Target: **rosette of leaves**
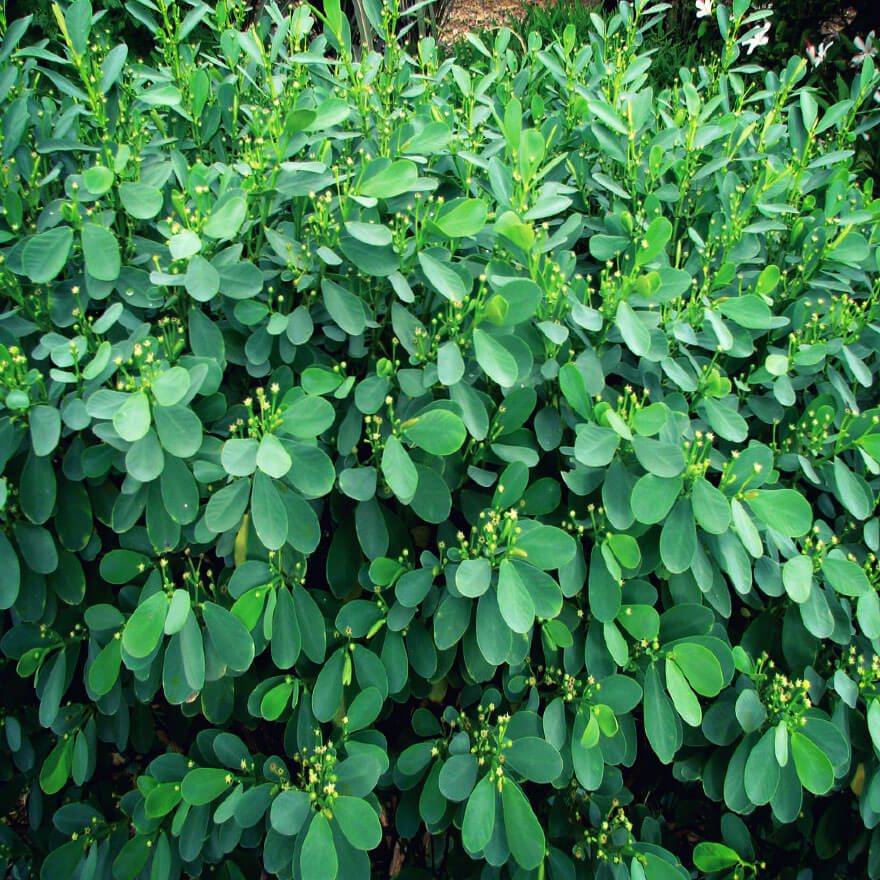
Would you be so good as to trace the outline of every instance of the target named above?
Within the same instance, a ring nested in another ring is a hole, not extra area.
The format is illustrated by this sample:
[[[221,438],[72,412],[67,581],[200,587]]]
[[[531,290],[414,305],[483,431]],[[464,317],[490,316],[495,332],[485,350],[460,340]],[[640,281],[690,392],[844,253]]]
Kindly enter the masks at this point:
[[[665,4],[623,4],[578,42],[572,27],[546,46],[533,34],[521,56],[501,29],[491,45],[472,35],[469,66],[441,57],[432,39],[403,43],[419,11],[365,3],[374,48],[352,52],[350,25],[337,4],[264,7],[251,28],[237,5],[133,0],[122,14],[77,1],[57,7],[58,40],[34,40],[27,17],[4,26],[0,39],[2,219],[0,223],[0,650],[9,671],[2,700],[0,857],[9,876],[167,880],[189,874],[327,880],[379,876],[687,878],[692,868],[711,877],[791,876],[806,863],[849,876],[880,877],[880,532],[875,504],[880,476],[878,204],[871,183],[853,171],[854,145],[880,121],[874,61],[854,70],[847,97],[827,105],[808,88],[803,57],[766,68],[742,46],[771,13],[738,0],[714,13],[723,49],[667,86],[655,81],[645,38],[662,20]],[[140,60],[110,38],[126,25],[145,29],[156,51]]]

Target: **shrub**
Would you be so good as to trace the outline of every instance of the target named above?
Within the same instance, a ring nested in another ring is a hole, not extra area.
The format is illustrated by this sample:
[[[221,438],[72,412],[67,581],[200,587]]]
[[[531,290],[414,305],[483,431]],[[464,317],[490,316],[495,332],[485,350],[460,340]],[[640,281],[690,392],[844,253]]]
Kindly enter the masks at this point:
[[[27,43],[27,18],[10,23],[0,42],[3,182],[0,413],[3,706],[3,855],[8,876],[166,880],[183,874],[328,880],[371,876],[685,879],[691,871],[734,878],[880,873],[880,614],[876,493],[880,478],[878,202],[851,170],[854,141],[878,122],[876,68],[866,58],[845,99],[822,109],[805,82],[805,58],[766,71],[746,48],[768,14],[741,0],[716,10],[724,51],[658,91],[643,43],[665,6],[623,5],[578,45],[570,27],[557,42],[514,54],[503,30],[469,70],[439,58],[431,39],[408,55],[397,42],[395,9],[372,15],[384,52],[352,59],[349,24],[336,7],[265,8],[254,29],[235,31],[225,9],[198,8],[199,42],[175,8],[139,0],[138,15],[155,32],[156,54],[139,63],[108,41],[87,0],[76,0],[59,15],[60,41]]]

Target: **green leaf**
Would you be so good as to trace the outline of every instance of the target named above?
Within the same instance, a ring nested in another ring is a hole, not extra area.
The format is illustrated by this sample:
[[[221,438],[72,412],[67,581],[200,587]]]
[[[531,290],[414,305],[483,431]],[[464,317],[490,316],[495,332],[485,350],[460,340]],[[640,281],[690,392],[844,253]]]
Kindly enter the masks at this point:
[[[471,598],[476,598],[484,594],[489,588],[491,583],[492,569],[488,560],[482,557],[475,559],[467,559],[461,562],[456,570],[455,581],[456,587],[463,596]]]
[[[357,850],[368,851],[376,848],[382,840],[382,829],[377,813],[364,799],[341,795],[333,802],[333,815],[348,842]]]
[[[504,825],[509,847],[515,861],[525,870],[534,870],[544,861],[546,843],[543,830],[536,817],[526,797],[518,785],[510,779],[505,778],[501,793],[502,809]]]
[[[294,684],[285,680],[270,689],[262,696],[259,707],[259,715],[266,720],[271,721],[278,720],[291,703],[291,698],[294,692]]]
[[[774,758],[781,769],[788,765],[789,751],[789,734],[784,720],[780,720],[777,724],[774,730]]]
[[[870,488],[853,473],[839,458],[835,458],[832,469],[838,496],[846,509],[859,520],[865,520],[870,516],[875,508],[873,494]]]
[[[430,285],[446,299],[456,303],[462,302],[468,292],[468,288],[458,273],[447,263],[442,262],[427,252],[418,252],[419,263]]]
[[[517,633],[526,633],[534,623],[535,609],[531,596],[513,564],[506,559],[501,562],[498,578],[498,604],[502,616],[510,628]]]
[[[657,757],[665,764],[671,763],[682,742],[681,726],[677,722],[671,701],[662,687],[656,665],[652,664],[645,673],[644,694],[644,720],[646,736]]]
[[[672,223],[666,217],[656,217],[651,223],[645,233],[644,237],[636,248],[636,265],[641,266],[658,258],[663,252],[672,235],[673,229]]]
[[[636,435],[632,439],[633,450],[639,462],[649,473],[661,478],[674,478],[684,470],[685,462],[682,450],[679,445]]]
[[[169,517],[176,522],[182,525],[187,525],[195,520],[199,511],[199,489],[188,466],[179,459],[173,456],[166,456],[164,466],[160,478],[160,484],[162,499]]]
[[[113,415],[112,420],[113,426],[122,439],[129,442],[136,442],[146,435],[151,425],[151,418],[149,402],[147,397],[141,390],[128,395],[125,401]]]
[[[497,591],[489,590],[478,599],[476,622],[476,638],[479,649],[483,657],[490,665],[497,666],[504,662],[509,655],[512,644],[512,632],[501,613],[498,602]]]
[[[478,364],[489,378],[503,387],[510,387],[515,383],[518,373],[517,359],[494,337],[482,330],[476,329],[473,334],[474,351]]]
[[[89,192],[97,196],[101,196],[108,192],[113,185],[114,176],[112,170],[104,165],[94,165],[90,168],[87,168],[83,173],[83,180]]]
[[[198,234],[191,230],[185,229],[171,236],[169,243],[169,251],[173,260],[184,260],[189,258],[198,253],[202,247],[202,242]]]
[[[619,623],[635,638],[652,640],[657,637],[660,625],[660,617],[656,610],[650,605],[625,605],[622,609],[623,613],[617,617]]]
[[[665,667],[667,689],[677,712],[686,723],[693,727],[698,727],[702,720],[702,709],[696,696],[676,663],[667,655]]]
[[[629,244],[629,240],[626,236],[616,235],[607,235],[600,233],[592,235],[589,239],[589,250],[591,255],[597,260],[601,262],[612,260],[624,250]]]
[[[439,347],[437,357],[438,377],[441,383],[447,386],[454,385],[460,381],[465,372],[465,364],[459,348],[455,342],[450,340]]]
[[[254,657],[254,644],[250,634],[240,620],[226,609],[213,602],[205,602],[202,607],[202,611],[208,634],[219,657],[233,672],[245,672],[250,666]]]
[[[52,795],[58,793],[64,786],[70,774],[74,741],[73,736],[65,739],[60,739],[49,753],[42,765],[39,777],[40,787],[45,794]]]
[[[531,249],[535,241],[535,232],[530,224],[522,222],[514,212],[506,211],[499,216],[495,223],[494,228],[497,233],[505,237],[515,245],[525,251]]]
[[[452,138],[452,134],[448,126],[442,122],[430,122],[415,133],[402,145],[402,152],[409,154],[418,154],[423,153],[427,154],[442,153],[444,149]]]
[[[366,325],[366,313],[361,299],[335,282],[325,278],[322,282],[322,291],[326,308],[332,319],[343,331],[352,336],[357,336],[364,332]]]
[[[259,448],[259,440],[249,437],[247,438],[230,438],[223,445],[220,461],[227,474],[236,477],[250,476],[256,469],[257,456]]]
[[[190,376],[187,370],[179,366],[175,366],[162,372],[152,380],[150,388],[160,406],[172,406],[179,403],[188,393],[190,386]]]
[[[869,592],[872,588],[863,569],[856,563],[840,556],[830,554],[822,560],[821,571],[830,584],[838,593],[848,596],[857,597]]]
[[[512,745],[506,749],[505,755],[508,765],[529,781],[542,784],[548,784],[558,777],[562,772],[563,768],[562,758],[556,748],[544,739],[533,736],[526,736],[514,740]]]
[[[443,235],[449,238],[460,238],[473,236],[480,232],[485,226],[487,217],[487,206],[481,199],[460,199],[446,204],[434,221],[436,226]]]
[[[156,407],[154,411],[154,417],[157,433],[164,449],[179,458],[185,459],[191,457],[197,453],[201,447],[203,438],[202,423],[192,410],[185,406],[179,404],[171,407]]]
[[[759,330],[767,329],[772,326],[772,318],[770,310],[764,300],[755,295],[750,294],[743,296],[737,297],[720,302],[718,309],[722,314],[741,326],[748,329]]]
[[[676,645],[670,653],[687,678],[694,690],[702,696],[713,697],[718,695],[724,685],[724,677],[721,665],[714,653],[703,645],[690,642],[686,642]]]
[[[745,498],[752,511],[761,522],[788,537],[801,537],[809,531],[813,521],[812,510],[809,503],[801,494],[792,489],[764,490],[746,490]]]
[[[663,563],[672,573],[682,573],[691,566],[697,551],[697,535],[690,500],[686,497],[681,497],[676,502],[661,530],[660,543],[660,552]]]
[[[22,266],[29,279],[36,284],[46,284],[56,278],[66,264],[73,242],[73,232],[70,227],[60,226],[32,236],[27,240],[22,252]]]
[[[800,555],[787,560],[782,567],[782,581],[787,594],[795,602],[800,604],[808,600],[812,587],[813,575],[813,560],[806,556]]]
[[[210,497],[205,512],[204,521],[207,528],[216,533],[222,533],[238,526],[241,521],[247,507],[250,493],[250,481],[246,479],[237,479],[221,489]]]
[[[269,591],[267,587],[259,586],[253,588],[238,596],[231,609],[231,613],[241,620],[248,631],[253,631],[264,609]]]
[[[386,441],[381,460],[381,469],[386,482],[401,503],[408,504],[414,499],[418,485],[419,477],[415,466],[400,442],[395,436],[390,436]]]
[[[722,870],[740,864],[741,860],[737,852],[724,844],[708,842],[701,842],[696,845],[693,854],[694,863],[698,870],[709,873]]]
[[[462,842],[466,851],[473,856],[480,854],[488,845],[494,833],[496,809],[496,790],[494,781],[491,775],[487,773],[477,784],[471,793],[466,806],[462,823]]]
[[[96,696],[100,697],[110,692],[119,677],[119,672],[121,661],[121,650],[122,644],[120,639],[112,638],[97,655],[89,668],[88,678],[89,686]]]
[[[641,562],[641,554],[638,543],[632,535],[613,533],[606,538],[608,544],[617,560],[626,568],[637,569]]]
[[[731,520],[731,512],[730,503],[725,495],[703,477],[699,477],[693,482],[691,499],[694,517],[698,525],[709,534],[718,535],[722,534],[729,529]]]
[[[443,477],[435,469],[420,465],[416,465],[418,476],[418,487],[410,505],[416,514],[427,523],[438,524],[446,521],[451,512],[452,500],[449,488]]]
[[[124,584],[133,579],[144,570],[148,562],[148,558],[142,554],[123,549],[115,549],[107,553],[101,560],[99,570],[102,578],[110,584]]]
[[[81,238],[87,273],[94,278],[106,282],[114,281],[119,277],[121,269],[121,260],[119,244],[113,232],[105,227],[91,223],[87,223],[82,227]]]
[[[348,497],[358,501],[368,501],[376,495],[377,478],[375,468],[367,467],[365,468],[346,468],[339,476],[339,487]]]
[[[189,295],[198,302],[208,302],[219,292],[221,284],[220,274],[215,267],[199,254],[195,254],[189,259],[186,272],[184,276],[184,287]]]
[[[322,397],[306,395],[298,398],[285,407],[282,418],[280,432],[287,434],[298,439],[312,439],[319,436],[333,424],[335,417],[335,411],[331,403]]]
[[[147,834],[137,834],[124,844],[112,864],[112,875],[115,880],[135,880],[142,872],[152,851],[150,846],[151,840]]]
[[[313,553],[320,541],[321,531],[317,517],[313,509],[298,492],[290,491],[281,496],[287,512],[286,520],[288,525],[287,540],[293,548],[305,554]]]
[[[519,173],[523,180],[527,181],[531,180],[543,161],[546,153],[546,147],[543,135],[538,129],[528,128],[521,132],[519,142],[519,148],[516,156]]]
[[[38,405],[28,410],[28,420],[33,451],[34,455],[42,457],[49,455],[57,448],[61,433],[61,418],[59,410],[52,406],[46,405]]]
[[[75,0],[67,8],[64,15],[66,29],[73,49],[79,55],[86,54],[88,47],[88,39],[92,22],[92,6],[90,0]]]
[[[154,431],[149,430],[145,436],[133,444],[126,454],[125,461],[126,470],[131,477],[143,483],[147,483],[159,477],[163,471],[165,460],[161,446]]]
[[[324,722],[329,721],[335,714],[342,698],[342,678],[346,658],[344,649],[338,649],[331,656],[329,660],[325,662],[318,675],[312,694],[312,711],[318,720]]]
[[[750,733],[759,729],[766,719],[767,711],[755,690],[747,689],[740,692],[735,704],[735,715],[744,732]]]
[[[566,532],[559,528],[532,521],[522,521],[521,532],[517,538],[516,546],[519,553],[532,565],[544,571],[561,568],[568,564],[575,556],[576,546],[574,539]]]
[[[300,854],[300,867],[301,875],[309,880],[335,880],[339,868],[338,859],[329,822],[323,813],[315,813],[306,833]]]
[[[166,635],[171,635],[181,630],[185,624],[191,610],[191,598],[189,592],[183,589],[175,589],[172,594],[164,626],[164,631]]]
[[[443,764],[438,779],[439,788],[445,798],[453,802],[466,801],[474,787],[479,767],[477,759],[472,753],[450,755]]]
[[[0,532],[0,569],[5,574],[0,580],[0,610],[6,610],[14,605],[19,594],[21,583],[21,568],[18,557],[12,545],[6,535]]]
[[[592,413],[592,405],[590,395],[587,389],[583,373],[574,363],[567,363],[560,368],[558,379],[560,388],[566,400],[575,412],[585,419],[589,419]]]
[[[780,768],[777,762],[775,750],[776,730],[772,727],[764,732],[758,742],[752,749],[746,762],[744,780],[745,790],[749,798],[755,805],[760,806],[769,803],[776,793],[780,783]]]
[[[869,733],[875,749],[880,751],[880,700],[873,698],[870,703],[866,714]]]
[[[633,489],[630,501],[633,512],[639,522],[646,524],[656,524],[664,521],[675,503],[681,491],[683,484],[681,477],[663,478],[649,473],[639,478]],[[680,515],[684,518],[686,511],[682,511]]]
[[[229,770],[217,768],[201,767],[190,770],[183,779],[181,783],[181,796],[184,801],[192,806],[201,806],[212,802],[226,792],[233,783],[234,777]]]
[[[158,785],[149,792],[144,801],[144,811],[149,818],[160,818],[166,815],[179,804],[182,798],[181,784],[175,782],[166,782]]]
[[[409,160],[399,160],[386,164],[377,159],[368,168],[360,189],[362,195],[371,196],[383,199],[389,199],[417,188],[418,172],[415,164]]]
[[[605,467],[612,461],[620,443],[620,436],[610,428],[600,426],[593,423],[578,424],[576,430],[575,457],[580,463],[590,467]]]
[[[238,232],[247,216],[247,202],[245,197],[236,195],[226,200],[212,212],[204,228],[204,233],[211,238],[222,240],[234,238]]]
[[[292,460],[290,455],[278,438],[271,434],[264,434],[260,441],[256,459],[256,465],[258,469],[270,477],[277,480],[285,476],[292,466]]]
[[[159,591],[153,594],[138,606],[126,623],[122,635],[122,646],[129,655],[138,659],[147,657],[156,649],[163,634],[168,605],[168,598],[164,592]]]
[[[147,862],[152,851],[150,846],[151,840],[147,834],[137,834],[124,844],[112,864],[112,875],[115,880],[134,880],[139,877]]]
[[[137,219],[152,219],[161,211],[164,199],[160,190],[155,187],[141,183],[124,182],[119,185],[119,194],[124,210],[131,216]]]
[[[684,875],[677,865],[677,861],[673,862],[673,857],[665,850],[660,850],[663,854],[662,856],[654,852],[649,852],[644,855],[644,876],[649,880],[682,880]]]
[[[748,423],[736,410],[735,405],[730,405],[707,397],[701,403],[706,419],[712,429],[721,437],[736,443],[743,443],[748,435]]]
[[[366,687],[355,696],[350,705],[347,712],[348,722],[348,731],[353,732],[366,728],[376,720],[380,714],[384,702],[382,693],[375,687]]]
[[[466,429],[460,417],[447,409],[432,409],[410,420],[403,426],[406,438],[424,450],[434,455],[447,456],[452,455],[460,449],[466,438]]]
[[[810,739],[798,731],[792,731],[790,738],[790,748],[797,774],[804,788],[816,795],[824,795],[830,790],[834,783],[834,770],[830,760],[820,748]]]
[[[272,828],[280,834],[291,837],[299,833],[306,819],[311,811],[311,802],[307,792],[293,789],[288,789],[280,792],[273,801],[270,811],[270,823]]]
[[[626,301],[621,301],[618,306],[615,323],[625,343],[632,353],[640,357],[649,353],[651,342],[650,331],[645,323],[640,319],[638,315]]]
[[[392,244],[393,238],[391,230],[385,225],[377,223],[370,223],[355,221],[346,221],[345,228],[347,232],[359,241],[365,244],[376,247],[385,247]]]

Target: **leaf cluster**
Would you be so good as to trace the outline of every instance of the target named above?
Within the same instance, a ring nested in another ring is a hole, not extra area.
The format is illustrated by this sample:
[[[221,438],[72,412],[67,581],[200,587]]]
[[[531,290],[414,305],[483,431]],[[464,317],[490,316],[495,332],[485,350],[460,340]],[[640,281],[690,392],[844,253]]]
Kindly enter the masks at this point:
[[[880,76],[868,57],[836,104],[819,103],[799,57],[766,71],[742,45],[769,14],[743,0],[716,9],[722,50],[661,88],[645,45],[667,7],[640,0],[592,23],[586,39],[527,37],[528,53],[511,49],[512,31],[470,40],[476,55],[467,67],[441,57],[430,37],[403,48],[419,11],[365,2],[376,49],[357,54],[338,3],[282,9],[270,2],[247,30],[237,5],[131,0],[126,11],[154,35],[154,54],[137,60],[87,0],[56,8],[59,39],[29,41],[29,18],[12,21],[0,37],[0,594],[3,689],[0,773],[10,821],[0,828],[0,856],[8,876],[118,880],[274,875],[287,880],[356,880],[371,876],[594,878],[793,877],[807,864],[819,874],[880,877],[880,519],[880,409],[876,392],[880,353],[880,200],[852,168],[856,144],[877,125]]]

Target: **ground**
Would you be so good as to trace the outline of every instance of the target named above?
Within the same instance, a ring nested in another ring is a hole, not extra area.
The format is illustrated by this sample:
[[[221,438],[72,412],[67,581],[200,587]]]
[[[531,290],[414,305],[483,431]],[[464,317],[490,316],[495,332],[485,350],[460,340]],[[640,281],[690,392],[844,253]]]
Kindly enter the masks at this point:
[[[524,17],[527,4],[531,0],[450,0],[444,15],[440,32],[440,38],[443,43],[450,44],[469,31],[477,31],[509,25]]]

